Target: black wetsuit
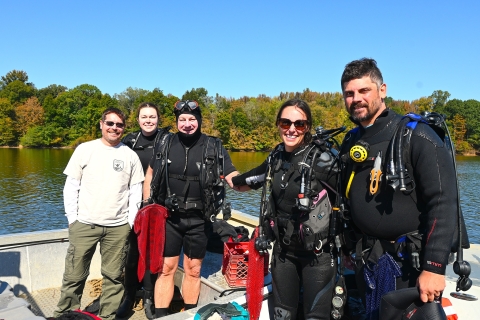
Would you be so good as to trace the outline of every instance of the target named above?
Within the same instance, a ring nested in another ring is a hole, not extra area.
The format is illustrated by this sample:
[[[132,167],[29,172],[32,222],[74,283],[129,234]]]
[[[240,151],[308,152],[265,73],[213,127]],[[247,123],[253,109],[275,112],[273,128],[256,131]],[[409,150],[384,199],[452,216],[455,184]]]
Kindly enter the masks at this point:
[[[127,134],[121,141],[136,152],[141,162],[144,171],[145,173],[153,154],[155,138],[156,138],[158,134],[162,132],[162,129],[158,129],[152,136],[144,136],[140,131]],[[139,256],[137,237],[133,229],[132,229],[129,235],[129,248],[125,268],[125,290],[128,292],[136,292],[138,284],[137,268]],[[149,291],[153,291],[154,287],[154,283],[157,275],[152,275],[148,269],[146,271],[143,283],[144,290]]]
[[[146,172],[151,158],[152,158],[155,138],[156,138],[158,133],[164,129],[158,129],[153,135],[149,136],[145,136],[140,132],[135,132],[127,134],[121,141],[136,152],[140,159],[144,172]]]
[[[382,176],[378,192],[372,196],[369,192],[370,180],[370,173],[373,167],[373,160],[357,163],[347,160],[346,167],[342,172],[342,187],[344,196],[353,169],[354,175],[350,188],[348,205],[353,223],[363,236],[382,240],[384,251],[389,253],[401,267],[404,276],[397,278],[396,288],[413,287],[421,270],[425,270],[439,274],[444,274],[450,252],[456,222],[457,202],[456,176],[450,153],[441,138],[427,124],[419,123],[413,133],[411,139],[410,163],[413,168],[412,175],[417,188],[410,194],[394,190],[386,183],[387,163],[388,155],[387,149],[401,117],[388,108],[377,118],[372,126],[365,128],[360,126],[357,134],[347,134],[342,146],[341,154],[345,154],[341,159],[347,159],[349,150],[359,139],[365,142],[369,145],[368,158],[374,157],[382,150]],[[402,260],[388,248],[388,243],[395,241],[398,237],[417,230],[422,234],[422,244],[420,252],[420,270],[413,269],[408,259]],[[357,283],[360,289],[364,289],[363,271],[359,269],[357,273]]]
[[[297,312],[307,319],[330,319],[331,300],[337,265],[336,256],[329,242],[324,244],[321,252],[317,255],[311,250],[306,250],[299,234],[299,224],[295,223],[292,237],[289,246],[284,243],[286,227],[279,222],[278,229],[278,237],[274,244],[271,265],[272,280],[274,297],[275,319],[297,319]],[[301,176],[299,171],[298,163],[302,161],[309,146],[301,146],[292,152],[280,151],[276,154],[275,158],[281,159],[281,165],[276,165],[277,161],[273,161],[272,186],[271,196],[275,206],[274,215],[285,222],[291,217],[295,219],[301,214],[295,204],[300,190]],[[335,174],[330,169],[334,158],[325,153],[316,162],[314,168],[315,177],[313,177],[311,188],[317,193],[323,190],[325,186],[319,181],[326,181],[330,176],[329,183],[335,188]],[[268,159],[260,166],[232,179],[235,186],[249,185],[255,188],[263,185],[268,164]],[[300,294],[303,294],[303,299],[299,303]],[[303,305],[302,311],[297,309]]]
[[[179,209],[172,213],[167,220],[164,257],[168,257],[179,256],[182,246],[185,254],[190,258],[200,259],[205,256],[208,238],[211,231],[211,225],[205,222],[201,199],[202,195],[202,191],[199,180],[186,179],[186,177],[200,177],[200,166],[204,164],[203,153],[203,148],[208,138],[205,134],[201,134],[196,141],[190,141],[183,139],[181,135],[177,133],[171,137],[170,146],[168,153],[168,170],[170,191],[172,195],[175,194],[179,205]],[[222,146],[222,150],[224,155],[224,175],[226,176],[236,170],[232,163],[227,151]],[[154,168],[155,157],[151,159],[150,166]],[[166,193],[164,176],[161,180],[164,185],[162,189]],[[165,199],[166,195],[164,194],[158,198]]]

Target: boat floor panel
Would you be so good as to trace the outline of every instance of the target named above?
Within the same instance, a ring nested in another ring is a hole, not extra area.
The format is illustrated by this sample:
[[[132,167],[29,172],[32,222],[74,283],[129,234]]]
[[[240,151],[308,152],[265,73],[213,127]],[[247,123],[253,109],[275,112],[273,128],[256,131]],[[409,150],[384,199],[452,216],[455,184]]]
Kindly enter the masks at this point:
[[[29,294],[21,294],[20,297],[26,300],[31,306],[31,310],[35,315],[47,318],[52,316],[60,297],[60,288],[48,288],[50,289],[39,290]],[[92,311],[98,310],[99,306],[98,294],[96,294],[95,282],[87,281],[83,294],[81,302],[81,310]],[[122,319],[141,320],[147,320],[142,306],[141,309],[131,313],[129,317]],[[140,297],[136,300],[139,301]]]
[[[47,318],[52,316],[60,297],[60,288],[49,288],[41,290],[26,294],[24,293],[19,296],[26,300],[31,306],[31,310],[35,315]],[[83,292],[81,303],[81,309],[94,313],[99,310],[99,302],[98,298],[100,293],[98,289],[99,280],[91,280],[87,282]],[[144,292],[140,290],[137,294],[136,304],[130,315],[122,319],[139,320],[147,320],[144,310],[142,297]],[[237,288],[230,288],[227,283],[221,271],[209,275],[207,279],[209,283],[218,286],[219,291],[235,289]],[[172,302],[171,309],[178,311],[180,303],[179,301],[175,301],[175,296]]]

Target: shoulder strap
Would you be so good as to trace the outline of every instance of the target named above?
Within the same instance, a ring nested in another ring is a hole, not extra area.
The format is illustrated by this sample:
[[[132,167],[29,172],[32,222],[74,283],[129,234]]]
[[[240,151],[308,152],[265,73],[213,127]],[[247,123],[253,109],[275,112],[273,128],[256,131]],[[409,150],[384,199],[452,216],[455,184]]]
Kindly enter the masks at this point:
[[[200,177],[201,175],[200,184],[205,217],[204,218],[213,222],[219,213],[223,213],[223,219],[226,220],[230,219],[231,213],[230,204],[225,201],[226,194],[224,178],[224,157],[222,144],[220,139],[206,134],[202,152],[203,156]]]
[[[141,133],[141,131],[137,132],[132,132],[127,134],[122,140],[122,142],[130,148],[133,149],[135,146]]]
[[[168,150],[172,141],[173,133],[169,132],[163,132],[158,134],[155,140],[153,155],[155,158],[151,183],[150,188],[150,196],[153,201],[157,201],[157,198],[159,194],[162,172],[164,170],[167,178],[166,181],[167,193],[171,193],[170,192],[168,181],[168,168],[167,164],[168,158]]]

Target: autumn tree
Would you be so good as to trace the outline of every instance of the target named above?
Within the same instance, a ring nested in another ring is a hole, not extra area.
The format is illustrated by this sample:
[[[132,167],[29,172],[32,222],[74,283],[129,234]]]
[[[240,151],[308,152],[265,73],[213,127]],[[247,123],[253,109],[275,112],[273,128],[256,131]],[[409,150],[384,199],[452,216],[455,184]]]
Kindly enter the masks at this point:
[[[431,97],[422,97],[418,99],[411,102],[414,105],[415,109],[415,113],[420,113],[424,111],[426,111],[431,112],[433,107],[433,101]]]
[[[43,124],[44,120],[44,110],[36,97],[31,97],[23,104],[16,107],[15,110],[17,129],[21,137],[26,133],[29,128],[39,125]]]
[[[469,144],[463,139],[465,139],[465,135],[467,131],[466,126],[466,121],[461,115],[457,114],[453,117],[453,118],[451,122],[453,128],[452,133],[453,133],[453,137],[452,138],[455,144],[457,152],[461,153],[469,150],[470,148]]]

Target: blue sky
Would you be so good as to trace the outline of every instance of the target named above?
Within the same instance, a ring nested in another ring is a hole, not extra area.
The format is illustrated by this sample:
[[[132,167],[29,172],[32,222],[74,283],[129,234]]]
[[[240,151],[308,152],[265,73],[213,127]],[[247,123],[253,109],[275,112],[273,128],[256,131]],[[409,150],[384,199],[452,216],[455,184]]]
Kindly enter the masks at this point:
[[[276,96],[281,92],[302,91],[306,88],[320,92],[340,92],[340,75],[349,61],[363,57],[371,57],[377,60],[388,88],[388,95],[394,99],[411,100],[430,95],[435,89],[451,92],[451,98],[480,100],[478,76],[480,72],[480,25],[478,21],[480,1],[349,1],[252,1],[248,0],[146,1],[50,1],[0,0],[0,16],[2,23],[0,42],[0,76],[14,69],[25,70],[38,89],[56,83],[71,88],[84,83],[95,85],[104,93],[120,93],[128,87],[150,90],[157,88],[180,97],[188,89],[204,87],[212,97],[217,94],[227,97],[257,96],[261,94]]]

